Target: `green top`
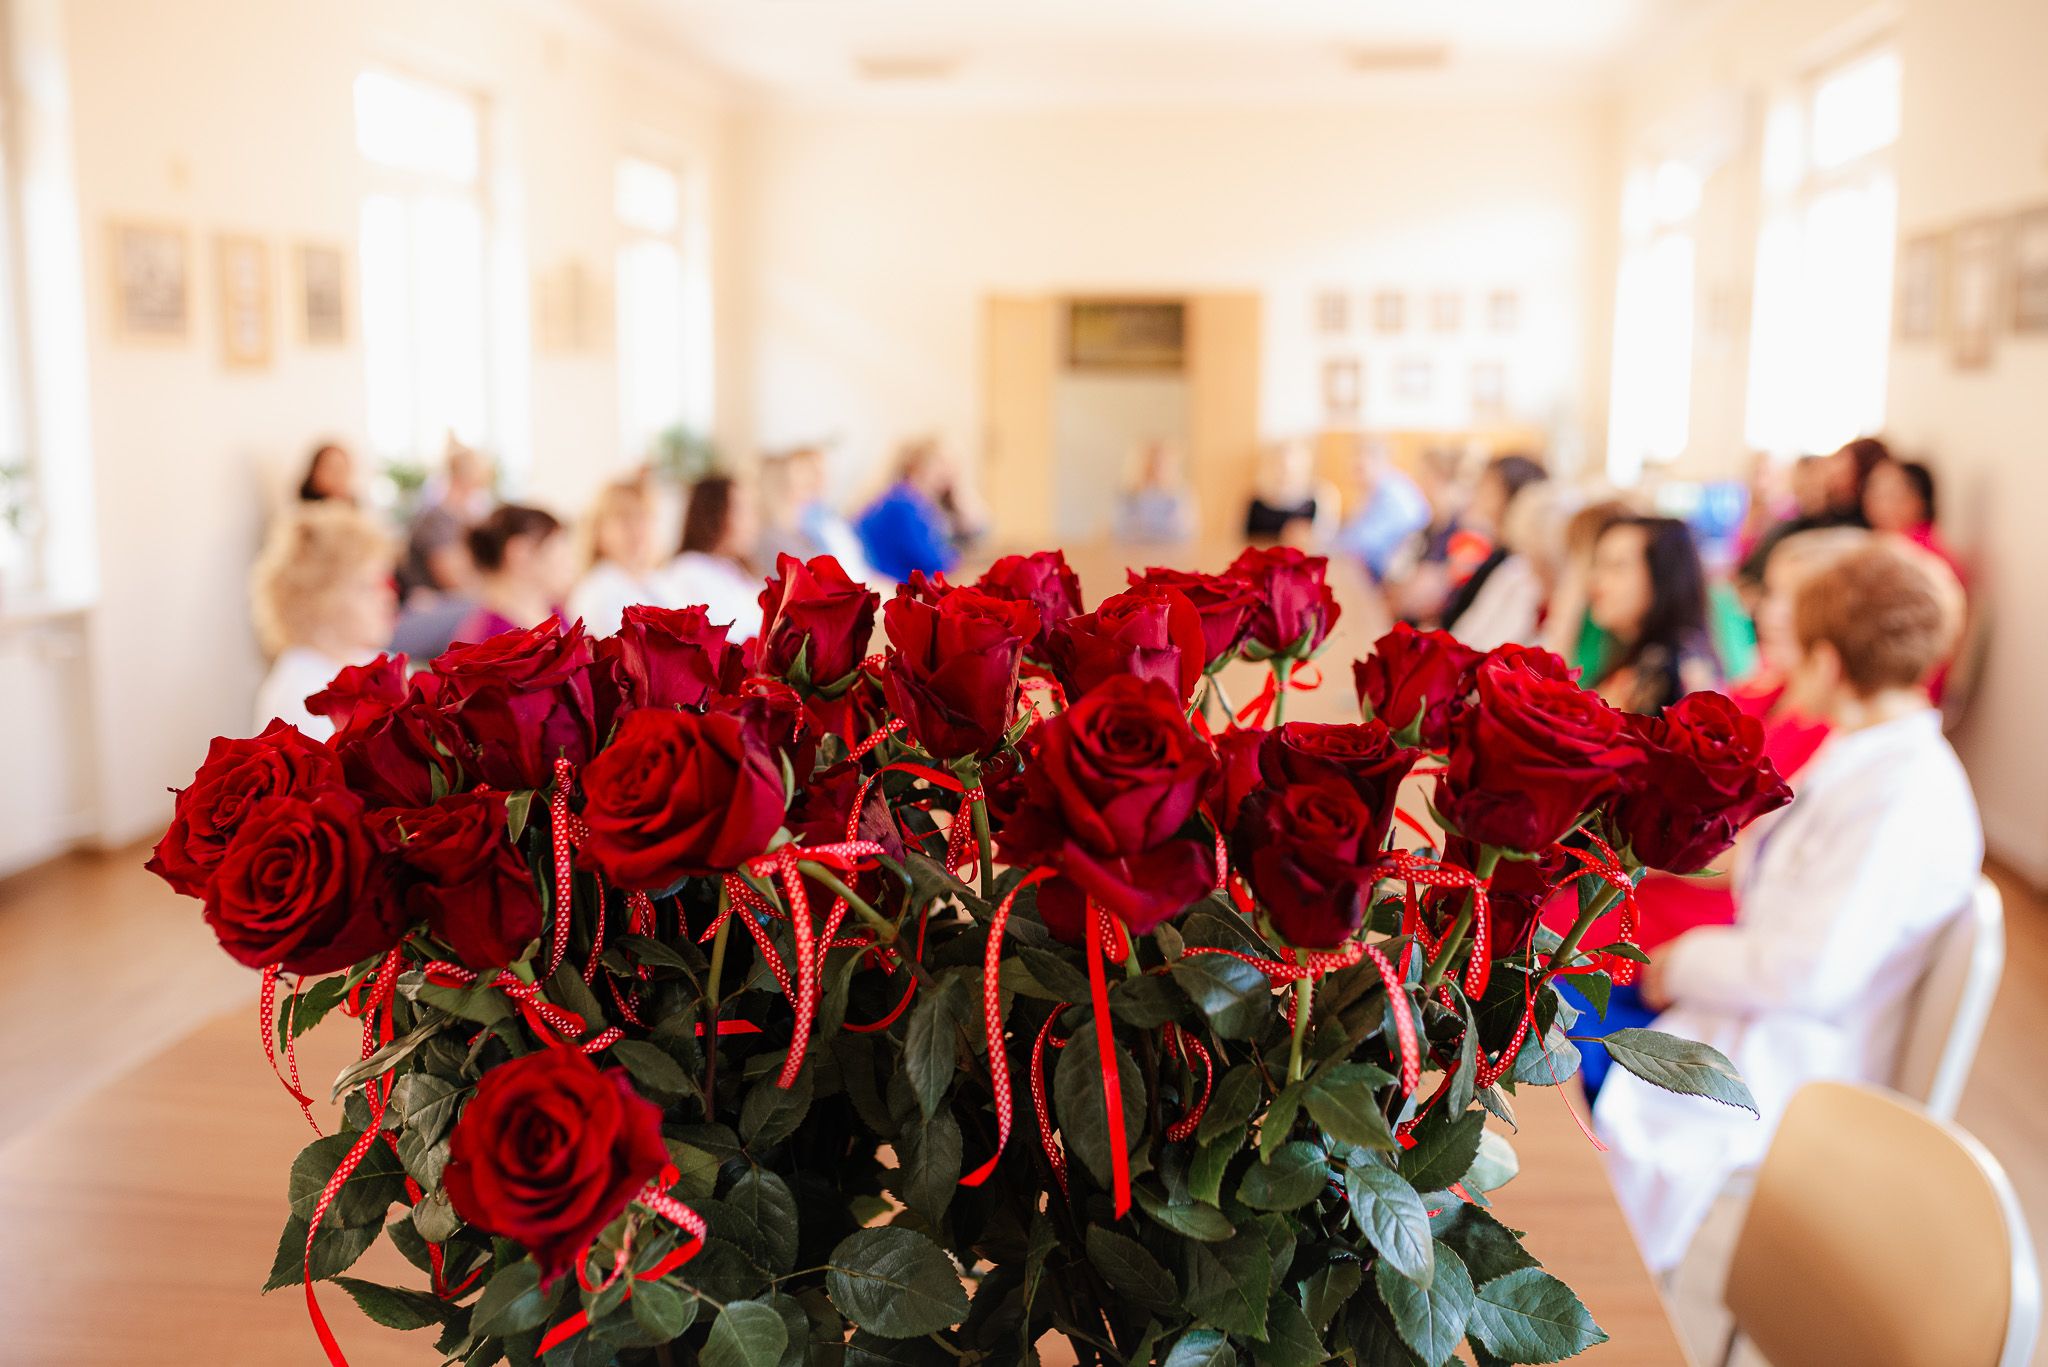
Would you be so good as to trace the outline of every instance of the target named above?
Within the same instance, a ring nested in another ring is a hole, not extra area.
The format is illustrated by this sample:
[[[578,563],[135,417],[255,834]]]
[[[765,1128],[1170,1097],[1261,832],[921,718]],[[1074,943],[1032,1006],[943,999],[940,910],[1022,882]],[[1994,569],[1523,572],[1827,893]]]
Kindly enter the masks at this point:
[[[1709,631],[1725,680],[1745,679],[1757,666],[1757,644],[1755,628],[1731,584],[1715,583],[1708,588]],[[1584,618],[1570,663],[1581,671],[1582,681],[1598,681],[1615,643],[1611,634],[1596,625],[1589,614]]]

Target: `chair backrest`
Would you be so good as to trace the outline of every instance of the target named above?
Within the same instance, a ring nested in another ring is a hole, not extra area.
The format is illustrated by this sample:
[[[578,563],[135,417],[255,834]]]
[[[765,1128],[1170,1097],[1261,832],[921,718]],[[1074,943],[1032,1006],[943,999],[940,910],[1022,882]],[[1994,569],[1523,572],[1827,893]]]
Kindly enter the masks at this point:
[[[1941,1119],[1953,1119],[1981,1040],[2003,970],[2005,950],[2002,898],[1995,884],[1981,876],[1970,906],[1942,931],[1908,1008],[1893,1085],[1896,1090],[1923,1103],[1930,1114]]]
[[[1775,1367],[1834,1367],[1852,1363],[1907,1367],[2025,1367],[2039,1327],[2041,1284],[2023,1216],[2002,1168],[1973,1137],[1895,1094],[1866,1086],[1822,1081],[1800,1089],[1790,1104],[1757,1178],[1729,1272],[1726,1301],[1741,1334]]]

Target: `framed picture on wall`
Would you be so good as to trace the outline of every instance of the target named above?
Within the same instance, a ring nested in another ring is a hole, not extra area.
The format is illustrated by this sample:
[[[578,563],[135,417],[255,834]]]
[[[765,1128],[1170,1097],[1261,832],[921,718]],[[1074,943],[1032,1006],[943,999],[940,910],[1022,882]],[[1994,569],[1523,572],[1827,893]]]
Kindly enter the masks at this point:
[[[1462,326],[1462,296],[1454,292],[1443,291],[1432,294],[1429,303],[1429,324],[1432,331],[1441,334],[1456,334]]]
[[[1315,298],[1314,311],[1316,331],[1323,336],[1340,337],[1349,333],[1351,325],[1351,299],[1346,291],[1335,289],[1320,291]]]
[[[1506,371],[1504,363],[1495,359],[1473,362],[1470,373],[1470,403],[1474,418],[1491,419],[1503,416],[1506,410]]]
[[[1896,307],[1896,334],[1901,341],[1933,341],[1940,336],[1946,282],[1947,238],[1940,234],[1929,234],[1908,241],[1901,246],[1898,261],[1898,295]]]
[[[1363,385],[1362,363],[1355,355],[1326,359],[1322,372],[1322,396],[1325,421],[1332,425],[1344,425],[1355,421],[1360,415]]]
[[[1374,330],[1380,334],[1400,334],[1406,326],[1406,299],[1400,292],[1388,290],[1376,293],[1372,298],[1372,313]]]
[[[190,240],[181,226],[137,222],[115,222],[109,227],[110,293],[115,337],[130,343],[180,343],[188,338],[191,318]]]
[[[1397,365],[1394,375],[1394,388],[1397,398],[1407,402],[1420,402],[1428,400],[1433,393],[1435,381],[1435,369],[1432,361],[1425,358],[1406,358]]]
[[[1148,299],[1078,299],[1069,301],[1066,334],[1066,362],[1075,370],[1149,370],[1178,371],[1185,366],[1186,310],[1184,301]]]
[[[308,346],[341,346],[347,341],[346,254],[342,247],[330,244],[301,242],[294,249],[295,284],[300,338]]]
[[[1511,289],[1496,289],[1489,294],[1487,304],[1488,329],[1495,334],[1511,334],[1519,330],[1521,319],[1521,303],[1519,293]]]
[[[244,235],[223,234],[216,238],[215,251],[219,293],[222,358],[228,367],[245,369],[266,367],[272,359],[272,305],[269,248],[261,238]]]
[[[2017,218],[2014,233],[2013,294],[2013,330],[2022,333],[2048,332],[2048,204],[2023,211]]]
[[[1996,326],[2007,310],[2006,286],[2012,237],[2007,222],[1986,221],[1958,228],[1953,235],[1950,281],[1950,348],[1953,365],[1963,369],[1982,368],[1990,363]]]

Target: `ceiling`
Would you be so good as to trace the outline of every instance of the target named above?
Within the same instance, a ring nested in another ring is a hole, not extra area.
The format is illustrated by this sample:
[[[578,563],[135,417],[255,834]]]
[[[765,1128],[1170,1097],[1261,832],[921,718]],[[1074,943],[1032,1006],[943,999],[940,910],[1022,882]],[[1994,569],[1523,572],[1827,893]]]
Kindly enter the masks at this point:
[[[1237,99],[1276,101],[1366,100],[1426,94],[1567,93],[1604,87],[1631,54],[1680,30],[1720,0],[582,0],[584,6],[632,40],[682,48],[715,70],[740,93],[768,101],[920,103],[1083,103]]]

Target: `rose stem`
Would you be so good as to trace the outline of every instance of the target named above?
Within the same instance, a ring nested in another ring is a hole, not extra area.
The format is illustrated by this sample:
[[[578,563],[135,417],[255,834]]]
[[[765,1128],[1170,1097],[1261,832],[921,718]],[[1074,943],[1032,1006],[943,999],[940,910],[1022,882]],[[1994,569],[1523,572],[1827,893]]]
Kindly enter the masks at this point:
[[[1296,962],[1304,967],[1303,976],[1295,982],[1294,1020],[1288,1070],[1288,1081],[1290,1085],[1302,1078],[1304,1044],[1312,1008],[1314,985],[1306,970],[1309,951],[1297,948],[1294,952]]]
[[[704,1093],[707,1124],[714,1123],[716,1074],[718,1053],[718,1033],[719,987],[733,916],[744,913],[736,908],[727,916],[729,904],[725,887],[721,879],[718,897],[718,911],[724,917],[713,940],[706,993],[705,1054],[706,1058]]]
[[[1477,893],[1477,889],[1469,891],[1453,924],[1434,959],[1430,962],[1420,985],[1421,991],[1426,997],[1444,978],[1453,955],[1461,947],[1473,917]],[[1482,846],[1474,871],[1482,880],[1490,877],[1501,857],[1501,851],[1491,846]]]
[[[1226,726],[1234,725],[1236,713],[1231,701],[1223,687],[1219,665],[1218,671],[1209,674],[1208,678],[1211,691],[1225,714],[1223,720]]]
[[[978,846],[980,874],[980,893],[984,900],[993,900],[995,875],[986,800],[985,796],[971,804],[971,819]],[[974,768],[972,787],[979,789],[982,782],[978,763]]]
[[[1271,663],[1276,685],[1274,715],[1274,725],[1277,727],[1285,724],[1288,687],[1289,682],[1288,678],[1287,661],[1277,658]]]
[[[798,862],[799,871],[823,884],[836,895],[845,899],[849,907],[876,932],[877,944],[894,943],[899,937],[899,925],[884,917],[827,868],[807,860]],[[904,953],[903,958],[920,985],[930,988],[936,987],[936,981],[917,957]]]
[[[1611,909],[1621,896],[1621,889],[1606,885],[1580,916],[1552,954],[1536,985],[1540,987],[1560,972],[1560,965],[1568,969],[1580,943],[1595,921]]]

